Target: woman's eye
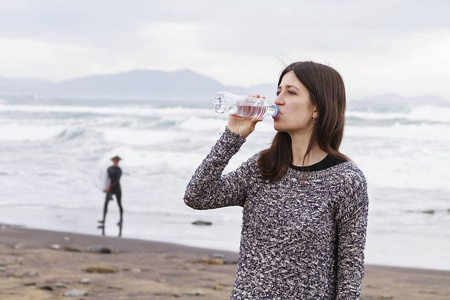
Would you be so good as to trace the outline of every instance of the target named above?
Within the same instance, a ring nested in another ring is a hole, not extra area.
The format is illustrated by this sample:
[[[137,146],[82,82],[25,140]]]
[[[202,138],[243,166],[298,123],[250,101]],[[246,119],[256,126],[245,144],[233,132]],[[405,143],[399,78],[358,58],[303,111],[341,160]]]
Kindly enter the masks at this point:
[[[282,92],[278,91],[276,92],[276,96],[280,96],[278,95]]]
[[[297,94],[293,91],[289,90],[288,93],[292,95],[296,95]]]

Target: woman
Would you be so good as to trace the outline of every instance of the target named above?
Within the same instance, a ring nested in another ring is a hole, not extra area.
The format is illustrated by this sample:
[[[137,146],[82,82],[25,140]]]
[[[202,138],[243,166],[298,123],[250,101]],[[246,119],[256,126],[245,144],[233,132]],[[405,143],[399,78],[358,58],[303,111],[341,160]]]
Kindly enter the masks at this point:
[[[355,164],[338,150],[343,136],[345,105],[345,90],[341,75],[330,67],[312,62],[297,62],[286,67],[279,78],[276,103],[281,113],[274,118],[274,127],[277,131],[270,148],[252,157],[233,172],[222,175],[223,170],[230,159],[239,149],[261,118],[248,118],[231,115],[224,133],[195,173],[187,187],[184,202],[194,209],[209,209],[228,206],[243,206],[243,218],[240,249],[236,278],[230,299],[359,299],[364,268],[363,264],[368,208],[368,199],[365,177]]]

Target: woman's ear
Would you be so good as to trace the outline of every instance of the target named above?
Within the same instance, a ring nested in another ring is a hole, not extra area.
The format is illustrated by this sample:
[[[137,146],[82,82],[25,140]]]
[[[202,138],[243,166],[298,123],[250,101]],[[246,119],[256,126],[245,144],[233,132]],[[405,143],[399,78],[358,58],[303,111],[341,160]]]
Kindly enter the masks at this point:
[[[312,117],[313,119],[317,119],[319,116],[319,112],[316,106],[314,106],[313,109],[313,113]]]

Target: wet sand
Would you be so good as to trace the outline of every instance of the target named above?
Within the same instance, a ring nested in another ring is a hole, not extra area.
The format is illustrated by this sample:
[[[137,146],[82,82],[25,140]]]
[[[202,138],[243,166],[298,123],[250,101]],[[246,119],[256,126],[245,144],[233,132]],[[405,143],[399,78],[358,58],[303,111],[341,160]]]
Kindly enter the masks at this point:
[[[198,297],[202,299],[228,299],[232,288],[236,267],[237,253],[217,250],[198,248],[166,243],[123,238],[97,236],[2,226],[0,230],[0,300],[87,299],[111,300],[120,299],[128,300],[141,299],[192,299]],[[361,300],[386,299],[431,300],[450,299],[450,271],[441,271],[367,265]]]

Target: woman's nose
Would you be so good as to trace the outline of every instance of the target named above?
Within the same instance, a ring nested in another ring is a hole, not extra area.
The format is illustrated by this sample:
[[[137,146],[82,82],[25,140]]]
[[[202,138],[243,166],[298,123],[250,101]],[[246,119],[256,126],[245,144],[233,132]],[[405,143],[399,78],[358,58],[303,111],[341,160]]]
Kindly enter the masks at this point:
[[[284,102],[280,93],[276,98],[274,102],[276,106],[283,105],[284,103]]]

